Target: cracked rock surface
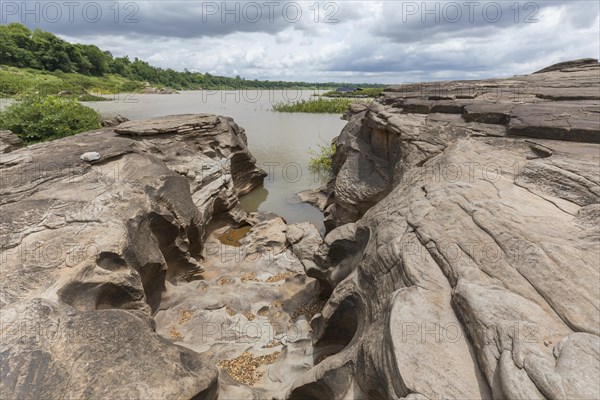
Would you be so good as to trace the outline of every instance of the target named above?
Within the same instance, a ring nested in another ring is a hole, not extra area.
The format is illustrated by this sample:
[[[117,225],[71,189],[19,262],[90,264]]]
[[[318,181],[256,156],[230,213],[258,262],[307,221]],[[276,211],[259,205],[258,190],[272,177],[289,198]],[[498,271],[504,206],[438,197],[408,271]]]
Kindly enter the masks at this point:
[[[238,205],[238,197],[260,186],[265,175],[248,150],[245,132],[228,117],[200,114],[135,121],[25,148],[10,132],[0,132],[0,241],[1,249],[0,318],[0,398],[279,399],[596,399],[600,397],[600,74],[598,61],[586,59],[555,65],[531,75],[501,79],[390,86],[373,104],[353,105],[345,115],[349,122],[338,138],[333,163],[335,178],[321,193],[309,191],[300,196],[325,209],[325,238],[309,223],[289,224],[270,212],[246,214]]]

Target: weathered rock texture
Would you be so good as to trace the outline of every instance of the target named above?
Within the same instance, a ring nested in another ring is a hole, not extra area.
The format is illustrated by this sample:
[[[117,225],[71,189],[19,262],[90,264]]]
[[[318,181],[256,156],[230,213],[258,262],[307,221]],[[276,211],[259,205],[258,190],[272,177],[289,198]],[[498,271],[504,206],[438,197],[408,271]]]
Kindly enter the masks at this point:
[[[186,283],[170,289],[161,303],[161,309],[155,316],[157,332],[183,346],[207,356],[212,364],[219,366],[219,399],[269,399],[285,395],[297,376],[309,369],[323,350],[313,348],[308,320],[322,308],[323,302],[318,303],[319,285],[315,280],[306,276],[299,256],[301,243],[314,251],[321,242],[321,236],[314,226],[307,223],[287,226],[283,219],[272,214],[251,214],[247,219],[253,225],[241,239],[224,244],[219,239],[234,235],[228,226],[213,229],[205,244],[203,280]],[[287,240],[291,240],[297,245],[294,250],[288,249]]]
[[[323,195],[311,191],[303,194],[326,210],[326,238],[308,223],[288,225],[274,214],[245,214],[238,206],[238,196],[260,185],[264,176],[246,147],[245,132],[225,116],[188,115],[133,122],[25,148],[8,132],[0,132],[0,169],[1,176],[0,398],[279,399],[600,399],[600,89],[598,64],[583,60],[551,67],[533,75],[507,79],[391,87],[371,105],[353,106],[345,116],[350,121],[338,139],[334,163],[335,178]],[[89,162],[81,159],[83,153],[94,153]]]
[[[187,115],[121,124],[117,130],[105,129],[14,150],[1,156],[1,204],[0,229],[2,260],[0,301],[2,326],[0,395],[1,399],[20,398],[216,398],[218,389],[216,367],[203,356],[174,344],[155,333],[154,315],[170,288],[199,278],[203,268],[200,264],[207,224],[214,214],[229,210],[237,204],[237,196],[259,186],[265,174],[255,166],[254,159],[247,149],[244,131],[229,118],[210,115]],[[80,160],[80,154],[97,151],[101,159],[90,163]]]
[[[326,358],[297,379],[288,397],[296,399],[593,399],[600,398],[600,248],[600,71],[598,63],[585,60],[554,67],[533,75],[502,79],[392,87],[365,110],[356,109],[339,138],[334,161],[335,178],[333,199],[327,211],[328,236],[305,264],[308,275],[318,279],[333,292],[322,312],[311,321],[314,343],[338,343],[344,349]]]
[[[4,153],[8,153],[18,148],[23,146],[23,141],[17,136],[10,131],[0,130],[0,154]]]
[[[120,115],[116,115],[115,117],[109,119],[105,119],[101,120],[101,126],[106,127],[114,127],[119,125],[125,122],[129,121],[129,119]]]

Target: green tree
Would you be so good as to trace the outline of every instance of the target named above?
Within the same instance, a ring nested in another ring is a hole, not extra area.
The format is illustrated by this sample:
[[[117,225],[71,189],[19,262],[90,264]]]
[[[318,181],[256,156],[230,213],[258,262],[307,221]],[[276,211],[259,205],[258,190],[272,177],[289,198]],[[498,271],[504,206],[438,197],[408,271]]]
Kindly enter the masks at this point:
[[[135,58],[133,62],[127,57],[114,58],[109,52],[103,51],[96,46],[87,44],[71,44],[48,32],[36,30],[32,33],[29,29],[19,23],[13,23],[0,27],[0,64],[51,71],[57,77],[63,72],[72,72],[99,77],[111,73],[133,80],[148,82],[153,85],[169,86],[175,89],[220,89],[243,88],[263,89],[278,88],[315,88],[316,84],[303,82],[261,81],[257,80],[247,81],[242,77],[225,77],[208,74],[192,73],[188,71],[180,72],[170,69],[157,68],[142,60]],[[343,84],[327,83],[319,87],[329,89],[341,86],[359,86],[365,88],[375,86],[366,84]],[[14,93],[14,87],[9,90]]]
[[[33,46],[32,33],[27,27],[17,23],[11,23],[11,24],[0,26],[0,42],[3,46],[0,46],[0,64],[11,65],[11,66],[37,68],[41,67],[31,50]]]
[[[127,56],[123,57],[114,58],[110,64],[110,69],[111,73],[127,77],[131,75],[131,69],[130,71],[131,62]]]
[[[73,65],[69,57],[69,47],[73,46],[52,34],[53,33],[45,32],[37,29],[33,32],[32,39],[33,54],[40,63],[43,69],[50,71],[54,71],[59,70],[65,72],[71,72],[73,69]]]
[[[108,52],[104,52],[94,45],[78,44],[74,46],[76,46],[84,57],[88,60],[91,67],[88,73],[94,76],[102,76],[105,74],[110,72],[110,64],[113,60],[112,55]]]

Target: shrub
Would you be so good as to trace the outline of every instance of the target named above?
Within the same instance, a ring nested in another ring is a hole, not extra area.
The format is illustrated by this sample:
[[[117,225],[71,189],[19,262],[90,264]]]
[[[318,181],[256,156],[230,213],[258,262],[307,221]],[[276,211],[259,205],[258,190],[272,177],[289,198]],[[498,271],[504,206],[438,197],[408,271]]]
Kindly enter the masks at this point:
[[[94,94],[85,93],[80,95],[76,97],[78,101],[83,102],[98,102],[111,101],[108,98],[94,95]]]
[[[317,146],[319,147],[318,152],[310,148],[309,153],[312,156],[309,163],[309,168],[311,172],[326,175],[330,175],[332,171],[332,158],[336,149],[336,145],[333,141],[332,143],[324,143]]]
[[[32,143],[60,138],[89,130],[100,128],[100,116],[96,111],[79,103],[72,99],[67,99],[54,96],[41,97],[37,96],[29,96],[7,108],[4,112],[0,113],[0,128],[7,129],[11,131],[28,143]]]
[[[273,107],[273,111],[286,112],[295,112],[318,113],[344,113],[352,102],[351,99],[336,98],[332,99],[317,98],[319,99],[302,100],[294,103],[276,103]]]
[[[329,91],[321,95],[325,97],[336,98],[351,98],[359,96],[362,97],[374,98],[379,96],[384,90],[384,88],[366,88],[359,91],[342,93],[342,92],[333,91]]]
[[[135,92],[140,90],[143,89],[144,85],[140,82],[130,81],[125,81],[118,86],[118,91],[124,93]]]

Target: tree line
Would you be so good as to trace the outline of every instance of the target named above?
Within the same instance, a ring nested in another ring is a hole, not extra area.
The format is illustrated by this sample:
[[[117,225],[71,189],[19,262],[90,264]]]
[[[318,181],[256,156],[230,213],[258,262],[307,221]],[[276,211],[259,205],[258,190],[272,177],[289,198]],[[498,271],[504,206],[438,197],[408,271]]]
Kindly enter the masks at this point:
[[[233,78],[187,71],[182,72],[155,67],[144,61],[136,58],[132,61],[128,56],[114,57],[110,52],[102,50],[95,45],[70,43],[49,32],[38,29],[32,31],[18,22],[0,26],[0,64],[22,68],[28,68],[53,72],[58,71],[101,77],[107,74],[114,74],[136,81],[148,82],[153,85],[170,87],[178,90],[250,88],[257,89],[300,88],[335,87],[341,84],[332,83],[320,84],[301,82],[247,80],[238,76]],[[362,87],[380,86],[363,84]]]

